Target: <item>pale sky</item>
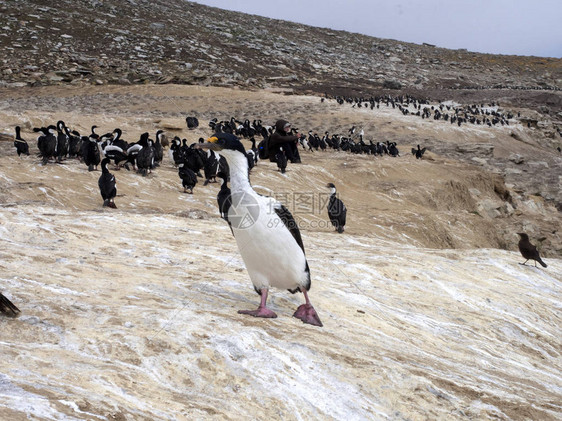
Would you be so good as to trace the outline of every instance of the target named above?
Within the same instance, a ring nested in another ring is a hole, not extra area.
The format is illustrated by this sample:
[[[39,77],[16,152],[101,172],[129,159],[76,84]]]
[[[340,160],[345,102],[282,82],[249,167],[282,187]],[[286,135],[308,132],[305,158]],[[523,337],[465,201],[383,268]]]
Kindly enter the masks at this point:
[[[201,4],[320,27],[324,27],[419,44],[428,43],[440,47],[454,49],[465,48],[473,52],[562,58],[562,0],[275,0],[195,0]]]

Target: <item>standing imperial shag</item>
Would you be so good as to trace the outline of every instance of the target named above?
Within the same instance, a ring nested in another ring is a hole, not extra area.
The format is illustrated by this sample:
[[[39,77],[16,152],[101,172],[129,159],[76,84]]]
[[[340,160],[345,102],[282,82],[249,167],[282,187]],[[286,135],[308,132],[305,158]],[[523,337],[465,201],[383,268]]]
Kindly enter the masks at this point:
[[[250,185],[247,155],[243,146],[235,135],[224,133],[217,133],[205,143],[198,144],[198,147],[221,152],[227,161],[230,169],[231,205],[228,211],[228,218],[241,255],[255,289],[262,298],[257,310],[240,310],[239,314],[248,314],[255,317],[272,318],[278,317],[273,311],[266,307],[266,303],[270,287],[286,289],[293,293],[302,292],[306,302],[298,307],[293,316],[308,324],[323,326],[307,295],[311,285],[310,273],[299,229],[293,217],[287,209],[273,198],[257,194]]]
[[[329,218],[332,224],[335,228],[338,233],[343,233],[346,222],[346,218],[347,210],[345,206],[341,200],[337,197],[335,184],[329,182],[326,187],[330,189],[330,198],[327,207]]]
[[[117,193],[116,188],[116,181],[114,175],[109,172],[107,166],[110,162],[110,159],[106,157],[101,162],[102,169],[102,173],[98,180],[98,184],[100,191],[100,193],[104,201],[103,206],[105,207],[116,208],[114,201]]]

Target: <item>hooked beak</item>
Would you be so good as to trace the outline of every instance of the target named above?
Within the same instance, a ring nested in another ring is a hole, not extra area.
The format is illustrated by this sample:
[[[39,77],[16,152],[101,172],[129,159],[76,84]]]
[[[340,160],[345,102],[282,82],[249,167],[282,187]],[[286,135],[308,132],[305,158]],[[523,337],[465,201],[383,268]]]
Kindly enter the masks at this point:
[[[208,139],[207,138],[207,142],[201,143],[197,143],[194,148],[201,149],[209,149],[215,151],[220,151],[223,149],[222,146],[217,143],[218,139],[216,137],[212,137]]]

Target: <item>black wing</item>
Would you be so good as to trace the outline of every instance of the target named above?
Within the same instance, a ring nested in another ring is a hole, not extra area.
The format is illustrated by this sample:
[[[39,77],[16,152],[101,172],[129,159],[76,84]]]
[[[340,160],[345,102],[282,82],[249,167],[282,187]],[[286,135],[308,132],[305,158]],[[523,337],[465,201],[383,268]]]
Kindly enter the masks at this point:
[[[6,297],[2,294],[0,292],[0,313],[2,313],[7,316],[12,317],[17,317],[20,312],[20,310]]]
[[[292,215],[286,207],[281,204],[277,204],[274,208],[275,212],[283,223],[289,230],[298,244],[305,253],[304,247],[298,226],[295,220]],[[307,284],[303,286],[308,290],[310,290],[311,286],[310,270],[307,262],[306,261],[305,271],[307,274]],[[293,294],[300,291],[300,287],[288,290]]]
[[[228,214],[229,210],[232,204],[231,192],[229,188],[225,190],[221,190],[217,196],[217,200],[221,217],[230,223],[228,218]]]
[[[291,233],[294,238],[299,246],[300,246],[304,254],[304,247],[298,226],[294,218],[287,208],[281,204],[279,204],[274,207],[275,212],[283,223]]]
[[[219,210],[221,216],[229,225],[232,234],[234,235],[232,227],[232,223],[228,220],[228,214],[229,210],[232,205],[232,201],[231,192],[230,188],[226,187],[226,188],[221,187],[221,189],[218,194],[217,199]]]

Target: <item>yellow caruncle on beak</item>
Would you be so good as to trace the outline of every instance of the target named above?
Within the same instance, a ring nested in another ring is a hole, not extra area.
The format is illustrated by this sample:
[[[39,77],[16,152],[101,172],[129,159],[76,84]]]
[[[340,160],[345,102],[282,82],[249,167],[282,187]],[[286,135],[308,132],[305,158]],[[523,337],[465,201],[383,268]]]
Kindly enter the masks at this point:
[[[208,138],[207,141],[207,142],[212,143],[216,143],[218,140],[218,138],[213,136],[213,137]]]

